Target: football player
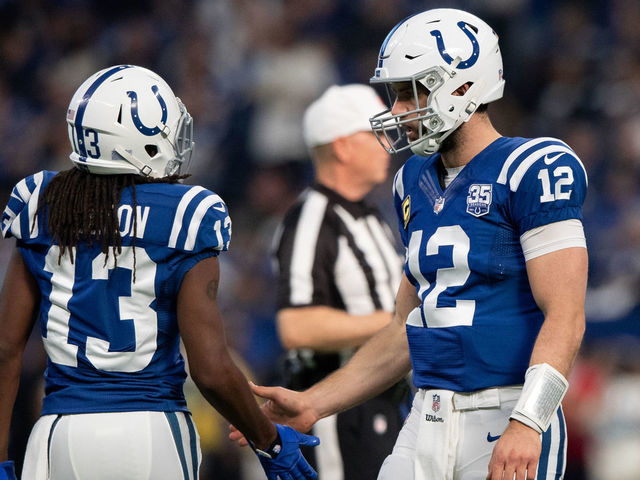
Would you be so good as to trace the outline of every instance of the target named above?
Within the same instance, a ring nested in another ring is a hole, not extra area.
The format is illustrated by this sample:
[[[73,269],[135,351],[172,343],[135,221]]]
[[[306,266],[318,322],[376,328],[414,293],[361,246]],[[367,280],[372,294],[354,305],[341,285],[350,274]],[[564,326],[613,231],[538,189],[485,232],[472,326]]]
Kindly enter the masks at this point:
[[[305,432],[316,420],[350,407],[385,389],[412,369],[417,392],[411,412],[391,454],[384,462],[378,478],[385,480],[465,479],[557,479],[563,476],[566,451],[566,433],[561,401],[568,387],[567,379],[585,329],[584,306],[587,275],[587,249],[582,223],[582,208],[587,186],[586,170],[571,147],[556,138],[506,138],[496,131],[487,112],[487,104],[501,98],[505,84],[498,36],[484,21],[466,12],[453,9],[434,9],[409,17],[393,28],[382,44],[372,83],[384,85],[389,90],[391,107],[370,119],[373,129],[392,154],[409,148],[414,154],[395,175],[393,194],[406,255],[403,278],[396,299],[395,321],[364,345],[345,367],[301,394],[280,388],[255,387],[255,392],[271,400],[265,407],[270,415]]]
[[[244,377],[229,355],[216,298],[219,279],[218,255],[229,247],[231,222],[226,205],[218,195],[202,187],[182,185],[180,171],[192,156],[192,117],[164,80],[152,71],[132,65],[118,65],[96,72],[79,87],[68,106],[67,119],[73,168],[62,172],[41,171],[17,183],[2,217],[2,234],[17,239],[0,298],[0,479],[15,479],[13,464],[7,457],[9,425],[17,389],[24,346],[37,317],[47,355],[42,415],[31,432],[22,476],[31,480],[58,479],[197,479],[200,460],[199,438],[182,393],[186,366],[180,352],[180,338],[184,343],[192,377],[206,399],[250,439],[268,478],[316,479],[316,475],[300,454],[299,445],[315,445],[317,439],[271,423],[259,409]]]

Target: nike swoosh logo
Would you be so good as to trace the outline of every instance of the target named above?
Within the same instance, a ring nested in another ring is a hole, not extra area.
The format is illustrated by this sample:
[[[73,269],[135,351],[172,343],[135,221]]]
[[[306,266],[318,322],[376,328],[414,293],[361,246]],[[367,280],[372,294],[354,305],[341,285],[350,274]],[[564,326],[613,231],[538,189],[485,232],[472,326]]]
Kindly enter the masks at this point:
[[[502,435],[492,436],[489,431],[487,435],[487,442],[491,443],[492,442],[497,441],[501,436]]]
[[[216,206],[214,205],[213,207],[214,209],[224,213],[226,210],[224,206],[225,205],[220,206]]]
[[[549,155],[545,155],[544,160],[545,164],[549,165],[551,164],[557,159],[565,153],[563,152],[560,153],[552,157],[549,157]]]

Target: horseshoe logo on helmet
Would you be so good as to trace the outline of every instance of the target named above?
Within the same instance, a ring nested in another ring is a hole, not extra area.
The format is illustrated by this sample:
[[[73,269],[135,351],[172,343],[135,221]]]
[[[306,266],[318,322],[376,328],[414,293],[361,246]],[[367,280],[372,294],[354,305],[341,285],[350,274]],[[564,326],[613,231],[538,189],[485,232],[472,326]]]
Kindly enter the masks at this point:
[[[127,94],[131,101],[131,111],[132,119],[137,129],[145,136],[152,136],[156,135],[162,131],[162,127],[166,126],[167,115],[168,117],[166,103],[160,94],[157,86],[153,85],[151,88],[159,103],[162,111],[162,115],[161,120],[162,126],[148,127],[144,125],[140,119],[138,112],[138,97],[136,92],[132,91],[128,91]]]
[[[461,21],[456,24],[465,34],[471,42],[473,50],[469,58],[458,63],[456,68],[463,69],[469,68],[475,64],[478,58],[480,49],[478,41],[465,22]],[[442,35],[439,30],[434,30],[429,33],[434,37],[435,37],[438,49],[441,56],[446,63],[450,65],[455,61],[446,51]]]

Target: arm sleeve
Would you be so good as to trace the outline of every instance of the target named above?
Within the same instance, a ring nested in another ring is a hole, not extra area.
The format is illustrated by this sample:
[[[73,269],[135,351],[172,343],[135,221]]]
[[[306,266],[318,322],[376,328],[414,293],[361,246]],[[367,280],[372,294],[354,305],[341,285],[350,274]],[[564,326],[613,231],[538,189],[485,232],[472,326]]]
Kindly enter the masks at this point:
[[[202,259],[212,256],[217,256],[220,252],[228,250],[230,244],[232,229],[232,224],[226,204],[218,195],[200,186],[193,186],[182,195],[176,205],[171,211],[173,217],[170,223],[169,237],[167,246],[175,252],[168,261],[174,275],[181,281],[186,272]]]
[[[569,219],[537,227],[524,233],[520,238],[524,256],[526,261],[561,249],[573,247],[579,247],[586,248],[586,241],[583,226],[581,221],[576,219]]]

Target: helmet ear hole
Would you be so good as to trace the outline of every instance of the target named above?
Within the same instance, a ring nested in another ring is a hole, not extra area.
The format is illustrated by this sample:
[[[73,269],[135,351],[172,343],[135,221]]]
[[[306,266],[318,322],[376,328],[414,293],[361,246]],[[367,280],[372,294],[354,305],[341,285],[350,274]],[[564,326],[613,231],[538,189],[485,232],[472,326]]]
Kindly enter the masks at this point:
[[[145,150],[150,157],[154,157],[158,152],[158,148],[156,145],[150,144],[145,145]]]

